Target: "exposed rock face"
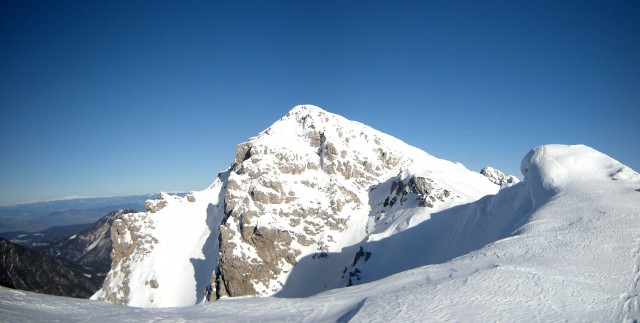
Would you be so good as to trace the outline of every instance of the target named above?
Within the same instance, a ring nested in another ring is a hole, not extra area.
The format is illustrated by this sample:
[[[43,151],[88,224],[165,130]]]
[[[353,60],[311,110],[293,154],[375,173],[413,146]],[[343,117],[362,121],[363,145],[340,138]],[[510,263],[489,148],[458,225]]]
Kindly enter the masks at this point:
[[[82,267],[39,251],[30,250],[0,238],[0,285],[8,287],[54,295],[81,298],[89,298],[100,286],[102,278],[92,275],[93,269]]]
[[[128,304],[130,289],[128,282],[131,274],[131,263],[144,258],[154,247],[158,240],[146,233],[153,229],[154,222],[143,213],[126,213],[116,218],[112,223],[110,230],[111,239],[113,247],[111,254],[112,262],[111,270],[104,281],[103,286],[103,290],[107,289],[110,292],[102,295],[102,299],[115,304]],[[107,288],[111,286],[114,281],[123,281],[115,289]]]
[[[520,182],[515,176],[511,175],[506,175],[500,171],[489,166],[485,166],[479,173],[486,176],[489,180],[495,184],[500,186],[500,188],[510,187]]]

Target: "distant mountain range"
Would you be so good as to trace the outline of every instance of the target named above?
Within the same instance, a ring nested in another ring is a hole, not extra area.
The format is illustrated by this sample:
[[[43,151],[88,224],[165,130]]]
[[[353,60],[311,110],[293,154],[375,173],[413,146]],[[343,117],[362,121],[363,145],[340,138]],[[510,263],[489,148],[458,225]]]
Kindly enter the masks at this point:
[[[112,243],[111,238],[111,227],[114,220],[121,218],[124,214],[136,211],[128,209],[123,209],[106,214],[96,222],[90,225],[74,225],[51,228],[40,232],[20,234],[14,237],[14,242],[0,238],[0,285],[13,288],[49,294],[73,297],[88,298],[100,287],[111,266]],[[22,245],[14,243],[19,241]]]
[[[52,256],[47,253],[28,249],[0,238],[0,286],[48,294],[79,298],[86,298],[93,294],[101,284],[104,279],[104,275],[100,276],[95,275],[95,270]]]
[[[51,227],[41,231],[32,232],[20,231],[12,231],[0,233],[0,237],[9,241],[23,246],[32,249],[36,247],[43,242],[61,237],[69,236],[87,228],[92,224],[89,223],[85,223],[81,224],[77,224],[62,226]]]
[[[49,228],[80,224],[90,225],[106,214],[115,210],[122,209],[144,210],[145,200],[157,198],[158,194],[149,194],[141,195],[68,199],[3,206],[0,206],[0,237],[12,237],[30,232],[42,231]],[[55,238],[50,235],[47,239]]]
[[[82,230],[72,234],[45,241],[38,242],[31,246],[32,249],[46,252],[52,255],[83,266],[88,266],[95,269],[96,274],[104,276],[110,269],[111,265],[111,253],[112,249],[111,232],[112,223],[117,219],[121,218],[124,214],[136,212],[134,210],[128,209],[123,209],[106,214],[96,222],[87,227]]]

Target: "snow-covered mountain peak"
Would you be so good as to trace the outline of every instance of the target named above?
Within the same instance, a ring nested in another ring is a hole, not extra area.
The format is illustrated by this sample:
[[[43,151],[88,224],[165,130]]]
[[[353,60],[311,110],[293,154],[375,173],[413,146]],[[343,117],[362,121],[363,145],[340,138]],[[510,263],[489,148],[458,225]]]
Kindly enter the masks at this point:
[[[301,125],[306,128],[314,128],[318,127],[322,128],[324,124],[334,124],[338,122],[344,122],[348,120],[341,116],[329,112],[319,107],[312,105],[298,105],[291,109],[288,113],[275,123],[276,124],[290,120],[300,124]]]
[[[343,124],[349,121],[342,117],[328,112],[316,106],[310,105],[298,105],[292,109],[284,116],[275,122],[269,127],[260,133],[257,137],[251,138],[251,141],[261,139],[266,136],[274,136],[278,137],[282,135],[292,135],[291,131],[295,131],[296,137],[304,137],[308,134],[308,130],[311,129],[322,132],[327,128],[334,127],[339,124]]]
[[[283,118],[284,119],[288,118],[293,117],[298,120],[300,120],[306,116],[310,114],[319,116],[326,115],[331,115],[336,116],[317,106],[313,105],[306,104],[304,105],[299,105],[292,108]]]
[[[317,107],[308,105],[294,107],[289,113],[256,136],[237,146],[233,163],[207,190],[180,197],[163,194],[156,200],[147,202],[147,213],[132,215],[122,220],[114,233],[121,253],[97,298],[137,306],[177,306],[193,304],[201,300],[200,291],[210,282],[215,286],[214,297],[242,296],[246,295],[265,296],[279,292],[287,282],[289,275],[300,260],[306,257],[327,258],[329,253],[370,240],[381,239],[412,227],[429,218],[430,214],[457,205],[467,203],[497,192],[498,188],[485,177],[458,164],[436,158],[395,138],[362,124],[325,111]],[[357,283],[343,273],[336,273],[325,280],[323,290]],[[179,293],[173,286],[183,286]],[[354,249],[352,258],[361,251]]]
[[[290,110],[287,114],[255,137],[251,138],[245,146],[254,146],[254,153],[260,147],[268,146],[272,149],[282,148],[293,153],[305,154],[311,151],[317,151],[326,148],[340,158],[347,158],[350,151],[355,150],[363,157],[375,159],[382,149],[394,151],[410,159],[416,155],[423,156],[428,154],[397,139],[358,122],[349,120],[339,115],[334,114],[312,105],[299,105]]]

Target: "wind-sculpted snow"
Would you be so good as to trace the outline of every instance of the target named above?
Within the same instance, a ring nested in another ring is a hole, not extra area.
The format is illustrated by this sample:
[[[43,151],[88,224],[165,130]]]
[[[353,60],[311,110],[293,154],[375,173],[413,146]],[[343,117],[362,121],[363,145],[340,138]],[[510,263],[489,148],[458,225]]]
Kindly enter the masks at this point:
[[[522,161],[523,182],[476,201],[435,212],[427,216],[421,222],[400,230],[389,227],[363,239],[357,244],[315,259],[302,256],[288,279],[317,273],[317,279],[332,282],[336,275],[323,273],[329,266],[297,268],[305,264],[346,263],[355,286],[335,289],[303,298],[228,298],[204,305],[169,309],[147,309],[120,307],[102,303],[68,299],[5,289],[0,289],[0,321],[70,320],[129,321],[165,320],[170,321],[336,321],[367,322],[446,321],[563,321],[634,322],[639,320],[638,292],[640,248],[640,175],[622,164],[586,146],[549,145],[533,149]],[[301,285],[291,285],[289,292],[303,292]],[[372,191],[393,187],[394,179]],[[392,196],[402,199],[395,186]],[[324,286],[311,285],[319,292]],[[410,209],[399,208],[395,211],[406,212]],[[383,205],[373,213],[389,207]],[[365,284],[355,285],[358,278]]]

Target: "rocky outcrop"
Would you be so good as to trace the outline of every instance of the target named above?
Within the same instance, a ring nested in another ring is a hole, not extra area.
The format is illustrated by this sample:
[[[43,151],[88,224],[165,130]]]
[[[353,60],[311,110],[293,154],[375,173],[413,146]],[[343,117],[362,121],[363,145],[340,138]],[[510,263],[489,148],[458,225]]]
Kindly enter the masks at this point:
[[[438,201],[443,202],[451,197],[451,192],[446,189],[440,188],[431,178],[418,176],[409,176],[406,185],[405,182],[406,179],[401,178],[401,173],[396,180],[392,182],[389,196],[383,201],[383,206],[393,207],[395,203],[400,203],[402,206],[408,199],[410,194],[415,194],[420,201],[419,206],[423,206],[433,208],[435,203]]]
[[[509,187],[519,183],[519,179],[512,175],[506,175],[502,172],[489,166],[485,166],[480,172],[483,176],[487,177],[490,181],[499,186],[503,188]]]
[[[367,233],[379,233],[386,230],[399,220],[399,211],[404,210],[420,208],[426,208],[428,212],[436,211],[445,206],[457,203],[463,200],[461,195],[454,193],[453,189],[446,189],[443,184],[425,174],[413,174],[406,170],[401,170],[396,176],[391,178],[385,182],[372,186],[369,192],[369,203],[371,207],[368,220],[367,229]]]
[[[254,286],[256,282],[268,287],[272,280],[282,273],[281,263],[283,259],[287,264],[292,266],[296,264],[296,257],[301,253],[297,251],[292,251],[288,248],[292,241],[292,237],[288,232],[266,228],[246,227],[240,232],[244,233],[243,242],[253,246],[257,257],[250,262],[243,258],[234,256],[234,249],[241,247],[233,243],[221,243],[219,259],[220,272],[216,277],[216,294],[217,298],[228,296],[247,295],[254,295],[258,293]],[[221,231],[220,242],[230,242],[235,232],[224,226]]]
[[[158,240],[148,233],[153,229],[154,224],[151,218],[147,217],[145,213],[128,213],[120,216],[113,221],[110,230],[111,239],[113,247],[111,254],[112,261],[111,270],[104,281],[102,292],[99,298],[115,304],[128,304],[130,290],[129,281],[131,273],[131,264],[142,259],[152,251]],[[114,290],[111,287],[115,282],[119,282]]]
[[[167,204],[167,194],[162,192],[161,192],[156,200],[147,200],[145,203],[145,209],[151,213],[155,213],[163,209]]]

